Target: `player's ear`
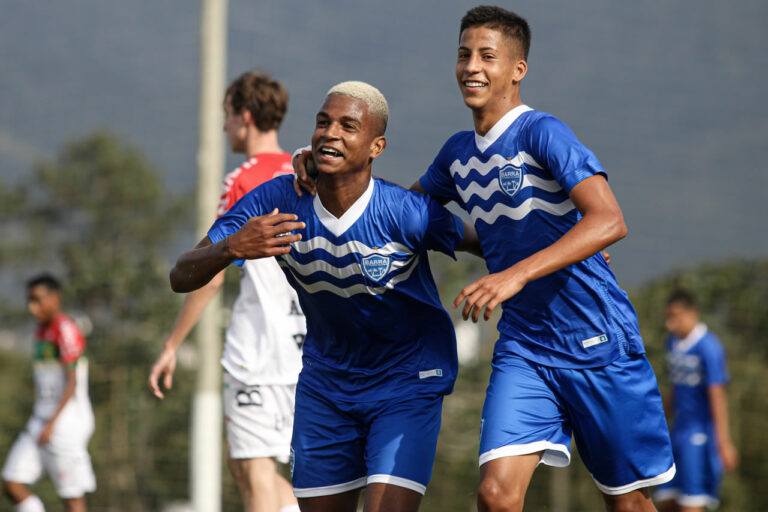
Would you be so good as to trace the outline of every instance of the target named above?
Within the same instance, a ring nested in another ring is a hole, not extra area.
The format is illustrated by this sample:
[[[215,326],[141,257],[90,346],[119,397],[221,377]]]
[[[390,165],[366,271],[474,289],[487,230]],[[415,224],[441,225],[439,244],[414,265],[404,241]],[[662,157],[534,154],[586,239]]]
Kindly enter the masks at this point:
[[[253,117],[251,113],[247,108],[243,108],[241,112],[242,117],[244,122],[244,124],[249,125],[254,124],[253,119]]]
[[[371,143],[370,158],[374,159],[379,157],[386,147],[386,139],[384,135],[375,137]]]
[[[515,62],[513,69],[513,76],[512,78],[514,83],[519,83],[525,76],[527,72],[527,63],[524,59],[520,59]]]

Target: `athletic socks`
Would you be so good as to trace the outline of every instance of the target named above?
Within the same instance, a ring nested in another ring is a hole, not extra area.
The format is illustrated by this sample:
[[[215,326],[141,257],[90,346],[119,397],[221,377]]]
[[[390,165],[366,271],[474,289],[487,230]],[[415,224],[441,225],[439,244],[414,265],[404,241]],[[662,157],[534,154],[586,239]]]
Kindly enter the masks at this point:
[[[293,504],[291,505],[285,506],[281,508],[280,508],[279,512],[300,512],[300,508],[299,508],[298,504]]]
[[[43,503],[37,495],[31,494],[29,496],[19,503],[15,505],[15,512],[45,512],[45,509]]]

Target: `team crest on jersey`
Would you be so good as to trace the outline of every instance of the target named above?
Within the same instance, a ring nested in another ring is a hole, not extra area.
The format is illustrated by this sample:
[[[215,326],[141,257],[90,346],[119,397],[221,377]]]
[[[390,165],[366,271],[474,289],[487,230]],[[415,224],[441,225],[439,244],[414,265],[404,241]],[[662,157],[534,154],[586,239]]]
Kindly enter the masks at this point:
[[[391,257],[378,254],[372,254],[361,259],[361,264],[364,274],[374,281],[379,281],[387,274],[391,266]]]
[[[511,197],[515,195],[520,190],[523,179],[523,173],[522,169],[511,164],[503,166],[499,171],[499,182],[502,190]]]

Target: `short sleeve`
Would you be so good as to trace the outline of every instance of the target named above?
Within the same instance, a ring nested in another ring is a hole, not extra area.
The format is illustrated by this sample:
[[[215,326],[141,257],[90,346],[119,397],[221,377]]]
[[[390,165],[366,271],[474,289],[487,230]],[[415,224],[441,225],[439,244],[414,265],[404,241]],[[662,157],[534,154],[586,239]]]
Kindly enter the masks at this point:
[[[426,250],[433,250],[441,252],[455,259],[455,249],[459,245],[463,238],[463,224],[460,218],[447,210],[446,208],[433,199],[429,198],[424,198],[425,200],[423,221],[425,228],[422,247]]]
[[[252,217],[264,215],[276,208],[284,210],[280,197],[285,195],[281,193],[283,179],[277,178],[254,189],[239,200],[225,213],[216,220],[209,230],[207,234],[213,244],[236,232]],[[236,260],[235,264],[242,265],[244,260]]]
[[[531,155],[536,161],[544,165],[567,194],[577,184],[585,179],[598,174],[607,176],[605,172],[594,153],[581,143],[570,128],[557,118],[547,115],[533,122],[528,128],[525,140]]]
[[[702,357],[704,368],[704,372],[706,380],[708,386],[723,384],[727,383],[729,379],[726,362],[725,352],[723,347],[719,340],[715,337],[710,335],[704,344],[702,344]]]
[[[80,330],[73,320],[67,318],[62,320],[59,325],[58,338],[59,359],[62,364],[67,365],[74,363],[82,356],[85,348],[85,340]]]
[[[424,175],[419,179],[419,183],[422,189],[428,194],[433,197],[455,201],[461,204],[461,200],[450,172],[450,166],[452,162],[452,153],[451,149],[456,135],[446,142]]]

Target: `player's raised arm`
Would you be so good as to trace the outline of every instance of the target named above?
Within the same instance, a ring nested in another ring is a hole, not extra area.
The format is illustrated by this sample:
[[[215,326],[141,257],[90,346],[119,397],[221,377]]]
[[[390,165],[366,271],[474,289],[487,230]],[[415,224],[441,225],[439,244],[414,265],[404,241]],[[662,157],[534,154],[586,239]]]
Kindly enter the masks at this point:
[[[280,213],[276,209],[268,215],[250,218],[242,227],[232,234],[213,244],[207,236],[194,248],[181,255],[170,274],[171,287],[176,292],[183,293],[195,290],[206,284],[217,274],[234,261],[246,259],[256,259],[287,254],[290,250],[290,243],[301,240],[301,234],[291,235],[291,231],[305,228],[304,222],[298,222],[295,214]]]

